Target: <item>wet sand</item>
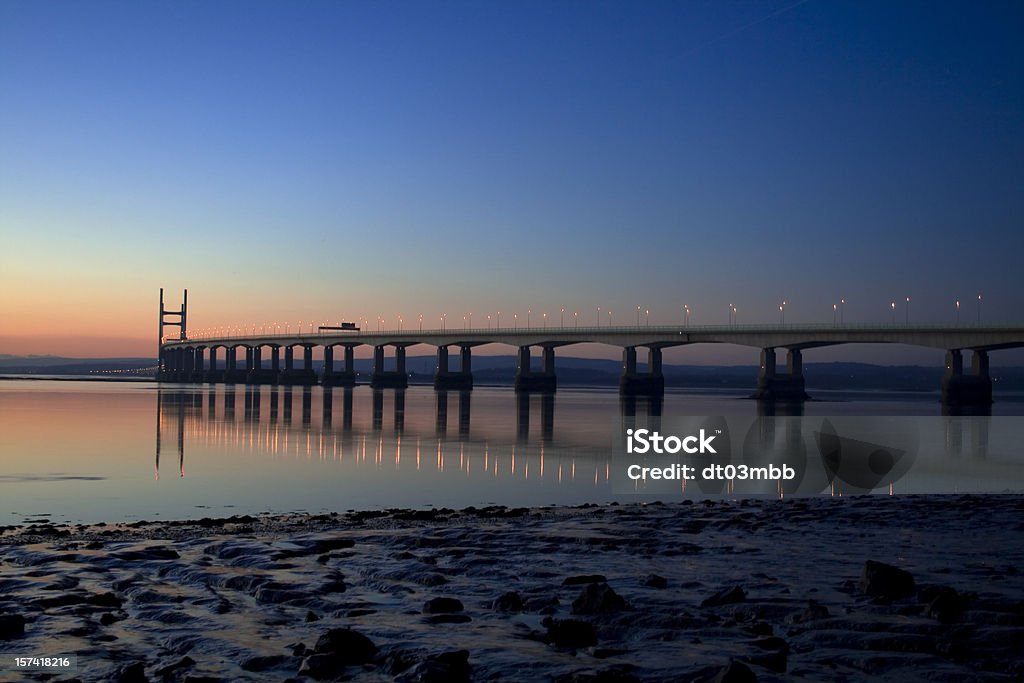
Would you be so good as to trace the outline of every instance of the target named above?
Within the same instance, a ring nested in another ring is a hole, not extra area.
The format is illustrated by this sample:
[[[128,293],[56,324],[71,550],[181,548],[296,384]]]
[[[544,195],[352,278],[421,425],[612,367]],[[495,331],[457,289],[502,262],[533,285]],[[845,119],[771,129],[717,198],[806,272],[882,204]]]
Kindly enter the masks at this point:
[[[871,497],[513,509],[498,508],[245,517],[120,525],[62,526],[39,520],[0,532],[0,680],[221,681],[346,680],[369,681],[730,681],[837,680],[1020,681],[1024,674],[1024,495]],[[53,674],[14,671],[11,655],[77,655],[78,671]]]

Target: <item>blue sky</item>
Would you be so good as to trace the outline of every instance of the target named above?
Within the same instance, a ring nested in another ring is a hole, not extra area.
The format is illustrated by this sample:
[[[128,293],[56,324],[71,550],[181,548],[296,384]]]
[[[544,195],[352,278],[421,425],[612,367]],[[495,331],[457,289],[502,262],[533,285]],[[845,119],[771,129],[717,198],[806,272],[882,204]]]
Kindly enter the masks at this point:
[[[88,2],[0,2],[0,311],[10,327],[0,338],[22,337],[43,348],[56,320],[71,320],[84,334],[150,341],[156,288],[190,288],[194,326],[335,317],[434,318],[567,309],[592,319],[599,305],[627,324],[641,304],[656,322],[677,322],[688,303],[695,322],[725,323],[730,302],[739,306],[741,322],[776,321],[779,301],[788,300],[787,321],[831,322],[833,303],[846,296],[848,321],[888,321],[888,302],[911,296],[913,320],[953,321],[955,298],[970,302],[982,291],[986,319],[1024,320],[1020,256],[1024,251],[1024,7],[1018,3],[808,2],[408,2]]]

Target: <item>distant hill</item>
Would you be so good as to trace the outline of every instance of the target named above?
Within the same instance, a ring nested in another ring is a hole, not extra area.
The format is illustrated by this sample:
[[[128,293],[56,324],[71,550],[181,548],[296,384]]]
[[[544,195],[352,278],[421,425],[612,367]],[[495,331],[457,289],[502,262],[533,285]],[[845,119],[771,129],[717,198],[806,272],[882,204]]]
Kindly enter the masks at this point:
[[[941,367],[915,366],[884,366],[864,363],[834,362],[830,363],[805,363],[804,370],[807,388],[851,390],[866,389],[897,391],[938,391],[943,371]],[[152,376],[157,361],[150,358],[77,359],[52,356],[22,356],[0,355],[0,375],[59,375]],[[663,370],[667,385],[677,387],[753,389],[759,369],[753,366],[664,365]],[[559,385],[617,386],[622,364],[616,360],[578,358],[558,356],[556,363]],[[513,382],[517,358],[507,356],[474,356],[471,361],[476,384],[506,385]],[[1024,367],[995,367],[991,369],[996,391],[1024,391]],[[433,354],[408,357],[406,364],[413,383],[429,383],[433,377],[436,360]],[[372,370],[372,360],[356,359],[356,371],[366,377]],[[450,363],[453,370],[458,368],[458,358],[453,355]],[[318,372],[322,370],[322,363],[316,360],[313,365]],[[535,368],[539,369],[540,357],[534,357]],[[638,369],[642,371],[645,365],[638,362]]]

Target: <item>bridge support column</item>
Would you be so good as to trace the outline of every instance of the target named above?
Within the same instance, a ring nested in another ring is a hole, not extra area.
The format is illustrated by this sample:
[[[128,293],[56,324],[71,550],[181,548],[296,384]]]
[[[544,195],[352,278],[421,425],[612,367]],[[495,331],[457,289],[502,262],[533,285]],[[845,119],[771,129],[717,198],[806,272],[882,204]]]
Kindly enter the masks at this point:
[[[555,371],[555,360],[554,347],[548,346],[543,347],[543,354],[542,371],[538,373],[532,370],[531,361],[532,363],[530,346],[519,346],[517,369],[515,380],[515,390],[525,392],[533,392],[550,393],[556,391],[557,383]]]
[[[280,347],[273,346],[271,350],[271,369],[275,376],[280,372]]]
[[[805,381],[802,372],[802,353],[800,349],[787,349],[787,372],[781,373],[776,370],[776,348],[764,348],[761,353],[761,363],[757,390],[753,397],[760,400],[777,401],[805,401],[808,397],[805,390]]]
[[[252,352],[253,366],[248,374],[247,379],[247,384],[276,384],[278,377],[278,371],[273,367],[275,364],[273,361],[276,357],[277,348],[272,346],[272,368],[267,369],[262,366],[262,346],[254,346]]]
[[[194,366],[195,350],[191,348],[182,349],[182,363],[181,368],[176,381],[187,382],[191,381]]]
[[[660,396],[664,394],[664,379],[662,371],[662,352],[660,348],[654,347],[648,347],[648,356],[647,369],[645,373],[638,373],[636,365],[636,347],[625,347],[623,351],[623,370],[620,379],[620,394],[634,396],[638,395],[647,396]]]
[[[193,350],[193,367],[190,381],[195,382],[202,382],[205,380],[204,357],[204,352],[205,350],[202,346]]]
[[[406,388],[408,384],[408,377],[405,371],[405,346],[396,345],[396,371],[385,371],[384,356],[384,345],[377,345],[374,350],[374,369],[370,384],[375,388]]]
[[[324,386],[339,386],[350,387],[355,385],[354,354],[352,346],[346,345],[343,352],[344,366],[339,370],[335,370],[333,366],[333,347],[325,347],[325,370],[323,382]]]
[[[942,382],[942,404],[952,407],[975,406],[986,406],[992,404],[992,383],[989,371],[989,362],[987,350],[974,350],[972,360],[972,374],[966,376],[963,371],[963,359],[961,350],[955,349],[946,352],[946,368]]]
[[[301,369],[295,367],[294,356],[294,346],[285,346],[285,369],[277,374],[277,383],[285,385],[311,386],[317,383],[318,378],[312,367],[312,347],[303,345],[303,365]]]
[[[471,346],[460,346],[460,370],[454,373],[449,370],[448,357],[449,357],[448,346],[439,346],[437,354],[437,368],[434,381],[434,388],[440,390],[468,390],[473,388],[473,379],[471,371]]]
[[[229,347],[226,353],[226,361],[224,375],[224,381],[229,384],[244,383],[247,375],[247,370],[242,370],[238,368],[238,347]]]
[[[224,377],[223,371],[217,368],[217,347],[214,346],[209,348],[209,358],[208,367],[204,375],[204,380],[207,382],[214,383],[223,381]]]

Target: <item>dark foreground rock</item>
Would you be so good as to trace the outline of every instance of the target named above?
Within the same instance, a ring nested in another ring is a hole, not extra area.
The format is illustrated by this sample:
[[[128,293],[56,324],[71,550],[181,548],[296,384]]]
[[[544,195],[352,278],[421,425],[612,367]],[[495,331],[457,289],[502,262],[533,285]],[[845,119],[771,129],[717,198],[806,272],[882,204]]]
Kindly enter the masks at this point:
[[[343,665],[358,664],[371,662],[377,653],[378,648],[368,637],[356,631],[345,628],[336,628],[325,632],[317,641],[314,648],[315,654],[328,654],[333,656],[335,661]]]
[[[872,560],[868,560],[864,566],[859,585],[861,592],[869,596],[890,600],[910,596],[915,592],[915,582],[913,576],[908,572],[895,566]]]

